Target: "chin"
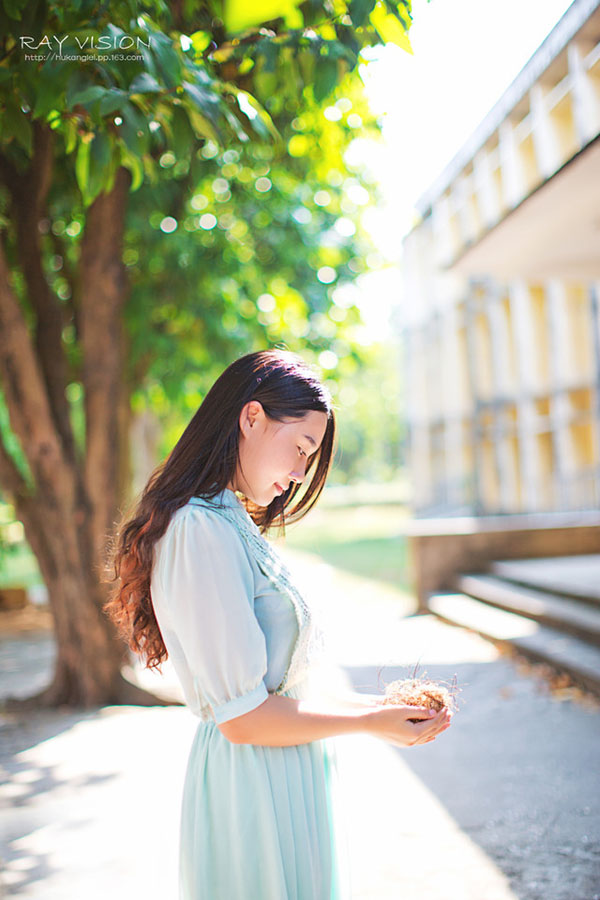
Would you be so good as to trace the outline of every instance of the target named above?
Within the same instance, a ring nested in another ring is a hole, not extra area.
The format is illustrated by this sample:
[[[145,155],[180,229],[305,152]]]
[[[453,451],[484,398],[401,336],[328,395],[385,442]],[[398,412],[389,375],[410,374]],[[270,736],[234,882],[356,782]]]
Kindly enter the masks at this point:
[[[272,504],[275,501],[283,497],[285,493],[280,494],[271,487],[261,494],[255,493],[245,495],[259,507],[266,508]]]
[[[248,494],[247,497],[257,506],[261,508],[266,508],[270,505],[277,495],[274,497],[269,494],[260,495],[252,494],[253,495]]]

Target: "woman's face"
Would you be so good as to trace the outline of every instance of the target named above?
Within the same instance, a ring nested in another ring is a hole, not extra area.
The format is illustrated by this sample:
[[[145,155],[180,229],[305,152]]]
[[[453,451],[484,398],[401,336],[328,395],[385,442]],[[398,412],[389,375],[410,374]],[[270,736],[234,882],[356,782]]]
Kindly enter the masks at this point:
[[[320,446],[326,431],[327,414],[320,411],[309,411],[301,418],[288,420],[281,422],[269,419],[259,401],[253,400],[243,406],[239,421],[240,431],[238,464],[235,475],[228,488],[239,491],[259,506],[267,507],[274,498],[287,489],[291,481],[301,482],[305,475],[307,460]]]

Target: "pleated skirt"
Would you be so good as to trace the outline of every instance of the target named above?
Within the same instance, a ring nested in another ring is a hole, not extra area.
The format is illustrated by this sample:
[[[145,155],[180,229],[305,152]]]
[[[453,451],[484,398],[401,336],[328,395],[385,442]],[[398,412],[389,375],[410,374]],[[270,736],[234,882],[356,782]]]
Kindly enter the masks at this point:
[[[305,744],[277,747],[230,743],[213,722],[200,721],[193,740],[187,766],[182,800],[179,857],[179,900],[350,900],[349,854],[339,790],[335,748],[330,737]],[[296,696],[293,687],[285,695]]]

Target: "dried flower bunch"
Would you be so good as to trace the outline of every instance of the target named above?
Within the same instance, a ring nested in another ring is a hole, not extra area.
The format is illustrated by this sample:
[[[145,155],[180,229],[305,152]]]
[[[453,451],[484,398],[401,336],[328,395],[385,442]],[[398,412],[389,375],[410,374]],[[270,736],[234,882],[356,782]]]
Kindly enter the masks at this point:
[[[440,711],[443,707],[447,707],[454,712],[457,708],[456,695],[460,689],[456,685],[456,678],[449,687],[442,683],[428,679],[424,676],[396,680],[387,685],[385,689],[385,696],[380,702],[384,705],[395,705],[414,706],[430,708]],[[411,717],[408,721],[415,723],[423,720]]]

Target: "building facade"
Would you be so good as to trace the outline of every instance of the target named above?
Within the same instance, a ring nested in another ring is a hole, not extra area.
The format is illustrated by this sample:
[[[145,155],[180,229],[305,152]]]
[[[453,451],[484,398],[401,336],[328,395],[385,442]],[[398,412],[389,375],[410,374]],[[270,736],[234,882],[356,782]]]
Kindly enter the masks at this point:
[[[422,517],[511,514],[599,509],[600,494],[600,3],[575,0],[529,62],[418,204],[420,222],[404,240],[405,304],[403,331],[408,386],[409,458],[415,515]]]

